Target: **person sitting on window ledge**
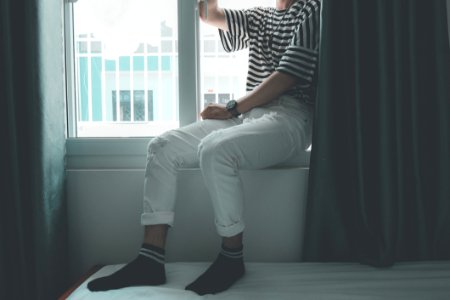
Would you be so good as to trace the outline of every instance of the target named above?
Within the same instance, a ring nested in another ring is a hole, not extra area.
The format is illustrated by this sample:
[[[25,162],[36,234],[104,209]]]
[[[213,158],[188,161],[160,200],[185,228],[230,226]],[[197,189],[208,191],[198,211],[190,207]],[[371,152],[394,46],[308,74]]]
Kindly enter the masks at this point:
[[[200,295],[218,293],[227,289],[245,274],[243,258],[243,233],[244,229],[243,210],[244,195],[239,173],[240,169],[260,169],[281,164],[297,164],[301,153],[311,144],[313,109],[316,88],[320,31],[320,0],[276,0],[276,8],[258,8],[239,10],[219,8],[217,0],[208,0],[208,13],[204,13],[203,1],[199,3],[200,16],[203,21],[218,28],[223,47],[228,52],[249,48],[249,58],[247,82],[247,94],[239,99],[230,101],[226,104],[208,104],[201,113],[202,120],[184,127],[167,132],[149,142],[144,188],[143,211],[141,222],[145,229],[144,241],[137,258],[112,275],[88,282],[88,288],[92,291],[102,291],[132,286],[165,284],[166,280],[164,262],[167,230],[174,222],[175,191],[177,170],[184,167],[200,167],[208,191],[213,204],[217,232],[222,238],[221,250],[217,258],[207,270],[186,288]]]

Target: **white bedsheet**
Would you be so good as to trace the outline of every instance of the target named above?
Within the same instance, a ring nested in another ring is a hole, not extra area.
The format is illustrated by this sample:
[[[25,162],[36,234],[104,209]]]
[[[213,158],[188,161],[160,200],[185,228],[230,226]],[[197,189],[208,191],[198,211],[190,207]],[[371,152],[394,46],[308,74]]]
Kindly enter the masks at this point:
[[[207,267],[209,263],[166,263],[167,284],[157,287],[135,287],[105,292],[89,292],[86,285],[89,280],[107,275],[122,267],[122,265],[116,265],[106,266],[93,275],[76,290],[68,299],[75,300],[99,300],[132,299],[136,300],[147,299],[169,300],[187,299],[226,299],[289,300],[293,299],[316,300],[389,299],[403,299],[450,300],[450,261],[441,261],[437,262],[422,262],[400,263],[391,268],[385,269],[379,269],[352,263],[246,263],[246,275],[229,290],[217,295],[198,296],[192,292],[185,291],[184,287],[200,275]]]

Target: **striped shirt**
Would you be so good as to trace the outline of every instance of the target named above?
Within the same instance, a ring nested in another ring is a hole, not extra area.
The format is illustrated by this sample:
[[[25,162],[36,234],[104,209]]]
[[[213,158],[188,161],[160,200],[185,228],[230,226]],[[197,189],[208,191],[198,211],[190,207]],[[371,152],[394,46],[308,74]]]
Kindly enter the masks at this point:
[[[298,98],[303,102],[310,103],[314,102],[317,76],[319,40],[320,36],[320,0],[298,0],[287,10],[278,10],[271,8],[258,7],[250,9],[240,10],[224,9],[228,27],[228,31],[219,30],[221,41],[225,51],[230,52],[249,48],[249,62],[246,87],[247,91],[251,91],[255,88],[275,71],[286,73],[299,78],[299,83],[286,93]]]

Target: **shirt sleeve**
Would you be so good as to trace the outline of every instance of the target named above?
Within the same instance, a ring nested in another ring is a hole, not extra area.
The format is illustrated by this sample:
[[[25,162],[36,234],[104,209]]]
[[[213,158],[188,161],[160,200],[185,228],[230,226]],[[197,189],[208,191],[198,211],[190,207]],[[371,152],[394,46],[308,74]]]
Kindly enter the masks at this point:
[[[309,85],[315,80],[318,64],[318,58],[320,34],[320,1],[316,0],[307,2],[301,15],[302,20],[297,28],[295,33],[290,43],[281,59],[279,65],[275,70],[292,75],[299,78],[305,83]]]
[[[241,50],[247,48],[249,45],[251,28],[255,14],[254,10],[249,9],[245,10],[240,10],[224,9],[225,16],[227,21],[228,31],[224,31],[219,28],[219,33],[222,44],[225,51],[229,52]]]

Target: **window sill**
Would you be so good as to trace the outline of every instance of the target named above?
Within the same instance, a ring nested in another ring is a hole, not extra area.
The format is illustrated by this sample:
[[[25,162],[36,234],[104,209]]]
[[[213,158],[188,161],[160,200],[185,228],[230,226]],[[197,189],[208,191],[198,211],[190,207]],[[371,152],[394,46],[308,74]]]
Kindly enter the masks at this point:
[[[146,160],[147,146],[152,137],[147,137],[143,138],[68,138],[66,141],[66,169],[70,170],[79,169],[144,169]]]
[[[142,170],[146,168],[147,146],[152,137],[146,137],[144,138],[70,138],[66,140],[66,170],[88,170],[111,169],[135,169]],[[310,148],[304,154],[303,161],[299,166],[309,168]]]

